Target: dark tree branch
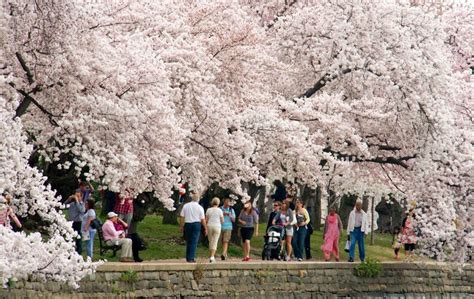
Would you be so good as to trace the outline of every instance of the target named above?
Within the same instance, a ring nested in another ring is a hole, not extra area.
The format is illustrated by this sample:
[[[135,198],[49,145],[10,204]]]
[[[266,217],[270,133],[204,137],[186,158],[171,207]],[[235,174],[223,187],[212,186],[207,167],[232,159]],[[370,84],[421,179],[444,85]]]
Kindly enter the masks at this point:
[[[270,24],[267,25],[267,29],[271,29],[273,27],[280,17],[284,15],[291,7],[297,3],[297,0],[293,0],[288,3],[285,3],[285,7],[280,11],[277,14]]]
[[[402,149],[400,147],[387,145],[381,144],[376,144],[368,143],[366,144],[370,147],[376,147],[380,150],[391,151],[398,151]]]
[[[222,168],[223,166],[218,160],[214,153],[213,154],[212,148],[195,139],[191,137],[188,137],[190,140],[199,145],[205,149],[206,149],[218,166]],[[219,171],[219,170],[217,167],[216,169]]]
[[[49,111],[37,101],[30,95],[27,93],[21,90],[17,90],[20,94],[24,96],[24,100],[16,110],[16,112],[15,117],[19,117],[23,115],[26,111],[27,106],[22,106],[25,101],[29,104],[30,103],[32,103],[37,107],[45,114],[47,115],[49,120],[51,124],[55,126],[59,126],[57,122],[52,118],[54,117],[58,117],[58,115],[55,115]]]
[[[195,129],[194,127],[191,132],[196,133],[197,133],[198,130],[203,124],[207,119],[208,118],[208,114],[206,110],[206,113],[204,117],[200,123],[196,126],[195,125]]]
[[[88,28],[90,29],[88,30],[93,30],[99,28],[114,26],[123,25],[135,25],[139,23],[138,21],[131,21],[129,22],[125,21],[123,22],[119,22],[104,24],[98,24]]]
[[[120,100],[123,96],[124,95],[132,89],[131,85],[130,87],[129,87],[122,92],[120,93],[116,93],[116,95]]]
[[[303,98],[301,97],[309,98],[322,88],[329,82],[330,82],[340,76],[336,74],[331,75],[327,73],[317,81],[312,87],[307,90],[301,95],[298,97]],[[341,71],[342,76],[343,75],[349,73],[353,70],[351,69],[345,69]]]
[[[405,162],[417,157],[416,154],[410,156],[396,157],[376,157],[367,159],[359,157],[355,155],[349,154],[345,154],[331,149],[331,147],[326,147],[323,151],[331,154],[338,159],[347,159],[353,162],[363,162],[383,164],[388,164],[397,165],[409,170],[409,165]]]
[[[27,66],[25,61],[22,56],[19,52],[16,52],[15,54],[22,68],[25,72],[27,77],[28,82],[30,85],[34,83],[34,78],[32,73],[28,66]]]
[[[37,269],[35,272],[39,272],[44,270],[51,265],[56,258],[56,257],[57,256],[53,257],[54,258],[50,260],[46,265],[42,267]]]
[[[395,188],[404,194],[406,194],[405,191],[404,191],[398,187],[392,179],[391,177],[385,168],[383,164],[380,164],[381,167],[387,177]]]
[[[214,58],[221,53],[228,50],[236,47],[240,45],[240,43],[244,41],[249,35],[249,31],[247,31],[245,35],[234,41],[230,43],[224,45],[215,52],[212,56]]]

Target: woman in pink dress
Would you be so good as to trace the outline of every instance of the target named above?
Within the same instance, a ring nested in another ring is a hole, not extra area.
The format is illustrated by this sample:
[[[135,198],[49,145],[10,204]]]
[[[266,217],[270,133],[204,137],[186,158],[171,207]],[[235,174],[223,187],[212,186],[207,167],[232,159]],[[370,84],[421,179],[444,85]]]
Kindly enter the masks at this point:
[[[329,261],[331,258],[331,252],[334,256],[336,261],[339,261],[339,237],[342,230],[342,222],[338,214],[336,214],[335,208],[331,207],[325,221],[324,233],[323,237],[324,239],[324,243],[321,247],[324,254],[325,261]]]
[[[409,211],[406,217],[402,223],[402,232],[401,241],[404,245],[405,253],[405,258],[410,258],[413,256],[417,241],[417,238],[415,230],[416,224],[415,219],[416,219],[413,207]]]

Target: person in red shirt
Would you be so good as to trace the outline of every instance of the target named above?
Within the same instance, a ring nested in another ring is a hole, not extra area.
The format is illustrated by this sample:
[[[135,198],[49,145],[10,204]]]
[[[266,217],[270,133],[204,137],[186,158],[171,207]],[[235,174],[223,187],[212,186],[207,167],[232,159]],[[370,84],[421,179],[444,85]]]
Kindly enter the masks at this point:
[[[119,230],[126,232],[127,228],[128,228],[128,224],[124,221],[122,219],[118,218],[116,222],[112,223],[114,224],[114,228],[118,231],[121,231]]]
[[[123,195],[118,195],[116,201],[114,209],[114,212],[118,214],[119,218],[124,221],[127,225],[128,226],[130,226],[133,216],[133,199],[130,195],[128,191],[127,190],[127,194]]]

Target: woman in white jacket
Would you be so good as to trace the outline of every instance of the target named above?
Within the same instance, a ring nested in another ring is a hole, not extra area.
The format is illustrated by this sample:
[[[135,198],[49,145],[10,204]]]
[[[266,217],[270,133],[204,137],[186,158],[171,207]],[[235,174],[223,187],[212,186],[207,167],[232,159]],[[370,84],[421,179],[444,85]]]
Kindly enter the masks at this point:
[[[350,213],[348,222],[347,231],[350,241],[349,262],[353,262],[355,255],[355,246],[357,241],[359,251],[359,256],[361,261],[365,261],[365,248],[364,241],[365,235],[369,233],[369,227],[367,214],[362,209],[362,200],[358,199],[356,202],[354,209]]]

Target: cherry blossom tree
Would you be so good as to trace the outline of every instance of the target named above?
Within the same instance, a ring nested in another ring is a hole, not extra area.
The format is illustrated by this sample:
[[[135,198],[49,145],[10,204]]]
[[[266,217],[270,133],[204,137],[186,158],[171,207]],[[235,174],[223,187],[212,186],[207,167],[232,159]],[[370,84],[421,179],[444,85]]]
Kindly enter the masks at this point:
[[[0,94],[4,97],[6,114],[14,112],[28,140],[24,139],[47,162],[52,162],[118,192],[132,188],[136,194],[151,191],[168,209],[173,209],[172,190],[186,182],[201,191],[215,181],[243,196],[242,181],[264,186],[270,177],[297,177],[302,183],[332,190],[338,195],[349,193],[380,198],[389,195],[417,203],[424,240],[424,253],[442,259],[464,260],[466,253],[466,235],[472,231],[468,224],[472,216],[472,188],[470,184],[472,168],[472,85],[469,72],[472,56],[471,20],[472,7],[440,15],[404,1],[361,2],[357,1],[213,1],[123,1],[77,3],[21,0],[3,2],[0,20],[0,40],[4,46],[0,51]]]
[[[29,166],[28,161],[32,151],[32,145],[28,144],[20,118],[14,118],[16,103],[8,102],[0,95],[0,164],[0,195],[9,192],[13,197],[12,203],[15,213],[22,216],[38,216],[46,225],[43,235],[38,232],[29,234],[14,232],[5,226],[0,226],[0,249],[3,253],[0,258],[0,279],[3,286],[10,281],[21,279],[52,280],[60,282],[66,282],[76,286],[78,281],[86,275],[92,273],[98,263],[94,264],[89,261],[84,262],[82,257],[75,252],[73,238],[76,234],[59,209],[62,205],[49,186],[45,186],[45,177],[35,168]]]
[[[274,46],[282,60],[288,62],[290,73],[276,86],[287,99],[282,110],[289,119],[306,123],[315,142],[323,147],[322,152],[330,155],[328,162],[339,178],[327,176],[337,192],[349,192],[379,197],[383,194],[396,194],[398,198],[407,198],[418,203],[420,222],[425,239],[424,253],[443,259],[449,257],[462,260],[465,256],[463,250],[453,253],[456,246],[466,248],[463,235],[470,232],[468,226],[472,212],[469,170],[471,166],[472,146],[464,131],[458,131],[458,105],[466,107],[465,101],[472,98],[472,85],[453,73],[453,60],[449,47],[445,47],[446,35],[446,24],[434,14],[428,13],[417,7],[395,3],[365,3],[329,1],[312,6],[307,4],[291,8],[270,27],[275,35]],[[463,213],[457,208],[460,200]],[[462,230],[455,223],[462,223]],[[464,109],[466,115],[473,114]]]

